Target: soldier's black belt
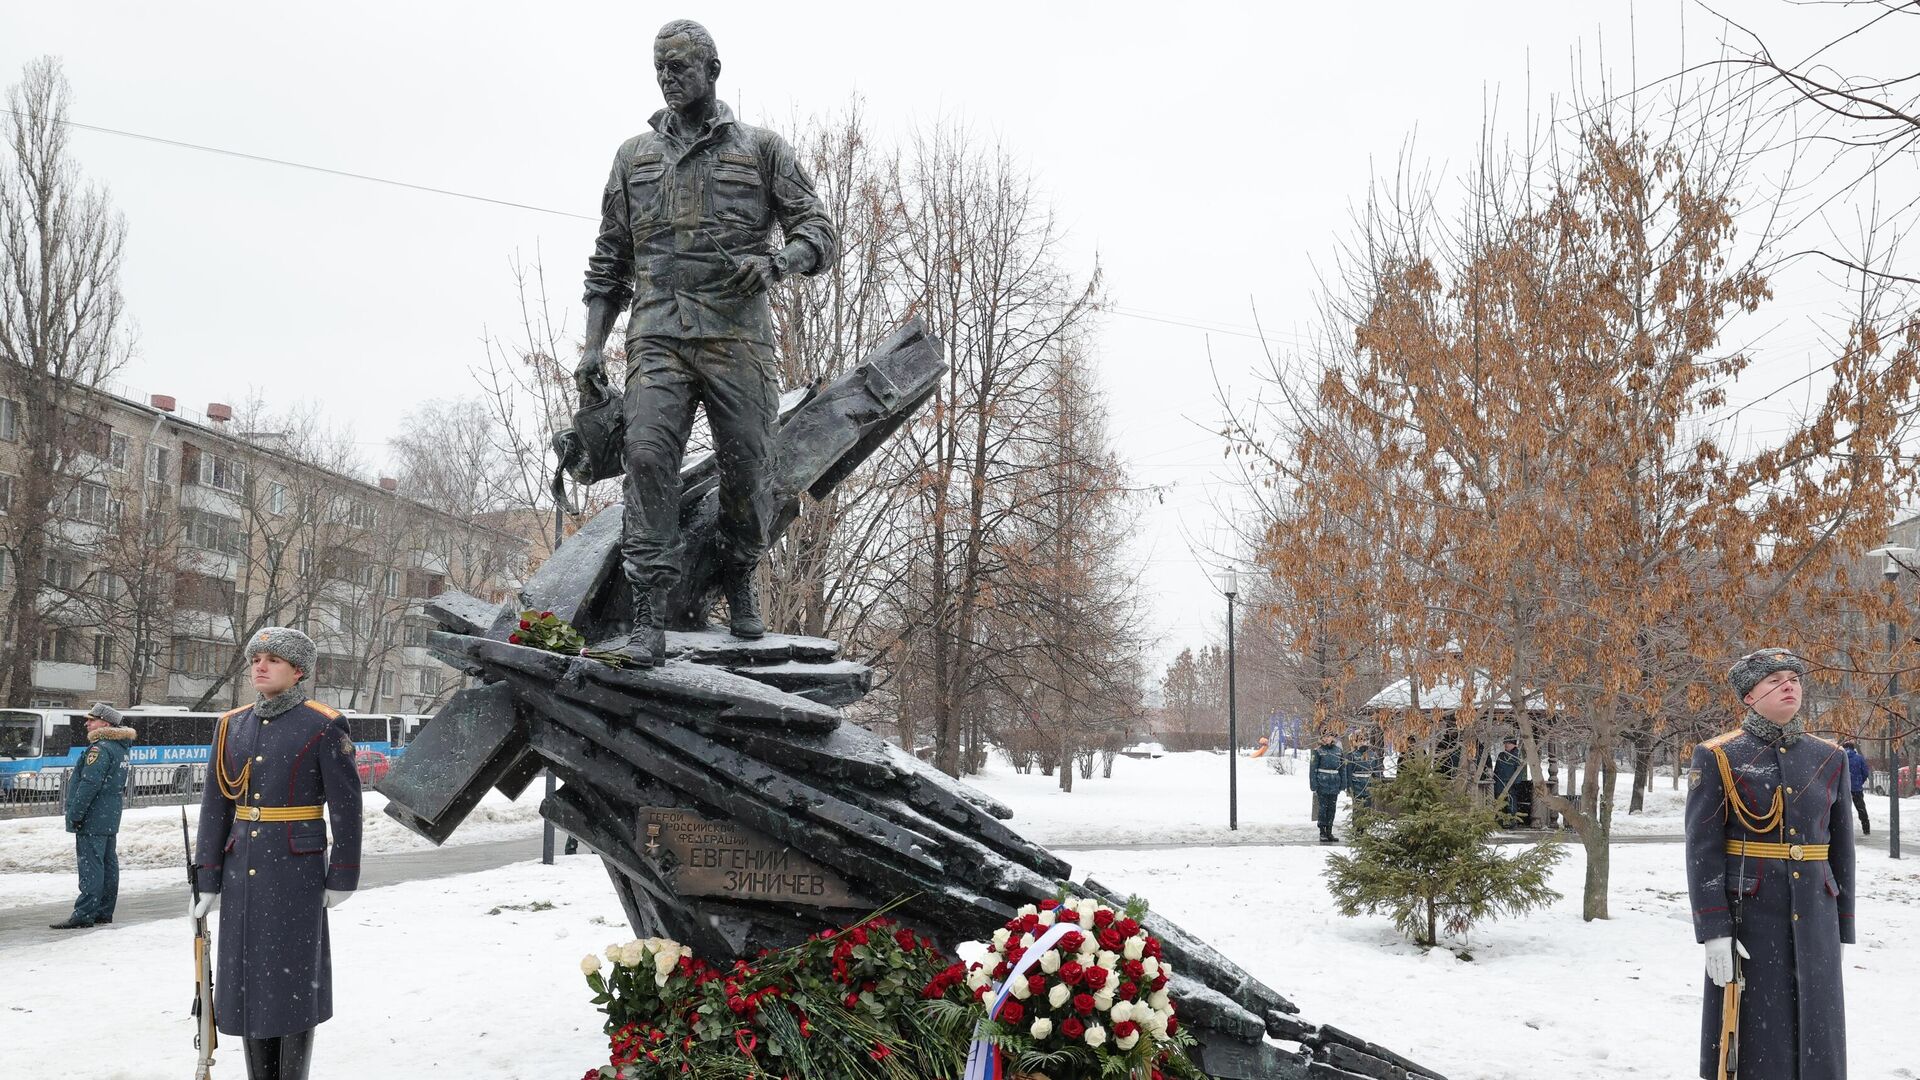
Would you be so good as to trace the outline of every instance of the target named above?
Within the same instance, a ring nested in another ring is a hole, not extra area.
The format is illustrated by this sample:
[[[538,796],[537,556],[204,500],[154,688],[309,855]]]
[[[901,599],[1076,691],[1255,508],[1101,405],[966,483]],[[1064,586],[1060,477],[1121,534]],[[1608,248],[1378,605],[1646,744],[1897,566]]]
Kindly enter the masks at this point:
[[[1742,855],[1753,858],[1779,859],[1794,861],[1825,861],[1829,858],[1830,844],[1788,844],[1727,840],[1726,853],[1730,855]]]
[[[235,807],[235,819],[254,821],[283,821],[318,820],[323,818],[324,805],[296,806],[263,806],[242,805]]]

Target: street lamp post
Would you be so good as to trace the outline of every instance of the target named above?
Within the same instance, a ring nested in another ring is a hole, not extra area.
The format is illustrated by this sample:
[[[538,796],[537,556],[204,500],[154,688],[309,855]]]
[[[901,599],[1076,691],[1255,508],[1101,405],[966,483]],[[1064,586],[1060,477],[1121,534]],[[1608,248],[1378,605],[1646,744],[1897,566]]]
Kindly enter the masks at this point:
[[[1221,573],[1221,586],[1227,600],[1227,678],[1229,734],[1229,831],[1237,831],[1237,703],[1236,699],[1234,602],[1237,594],[1237,572],[1231,568]]]
[[[1905,709],[1900,706],[1899,689],[1899,674],[1896,661],[1898,631],[1896,619],[1890,617],[1887,629],[1887,639],[1889,655],[1889,698],[1886,745],[1888,784],[1888,838],[1890,859],[1900,859],[1899,816],[1900,800],[1897,732],[1905,722]],[[1916,554],[1915,549],[1890,542],[1870,551],[1868,555],[1884,555],[1887,561],[1883,572],[1890,585],[1897,579],[1903,566],[1899,559]]]

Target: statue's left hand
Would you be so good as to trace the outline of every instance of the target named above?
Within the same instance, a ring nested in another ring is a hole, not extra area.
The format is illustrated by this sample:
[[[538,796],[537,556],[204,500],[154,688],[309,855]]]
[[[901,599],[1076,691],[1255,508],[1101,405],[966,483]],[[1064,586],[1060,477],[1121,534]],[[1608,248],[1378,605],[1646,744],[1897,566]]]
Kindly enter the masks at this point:
[[[727,289],[741,296],[751,296],[770,289],[779,279],[770,256],[750,255],[739,258],[736,270],[726,282]]]

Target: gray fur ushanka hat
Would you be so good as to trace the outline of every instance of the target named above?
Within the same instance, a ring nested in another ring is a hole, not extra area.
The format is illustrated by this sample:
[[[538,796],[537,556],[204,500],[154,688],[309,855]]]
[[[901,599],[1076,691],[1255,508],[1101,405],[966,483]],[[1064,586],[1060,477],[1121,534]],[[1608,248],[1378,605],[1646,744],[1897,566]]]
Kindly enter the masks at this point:
[[[1790,671],[1798,675],[1806,675],[1806,663],[1789,649],[1776,647],[1757,650],[1739,658],[1729,670],[1728,677],[1737,695],[1744,699],[1760,681],[1776,671]]]
[[[95,701],[86,715],[90,718],[100,719],[111,725],[117,726],[121,725],[123,718],[122,714],[106,702]]]
[[[281,658],[301,671],[303,678],[312,673],[317,653],[316,644],[305,634],[290,627],[266,627],[254,634],[246,648],[246,659],[250,661],[261,652],[270,653]]]

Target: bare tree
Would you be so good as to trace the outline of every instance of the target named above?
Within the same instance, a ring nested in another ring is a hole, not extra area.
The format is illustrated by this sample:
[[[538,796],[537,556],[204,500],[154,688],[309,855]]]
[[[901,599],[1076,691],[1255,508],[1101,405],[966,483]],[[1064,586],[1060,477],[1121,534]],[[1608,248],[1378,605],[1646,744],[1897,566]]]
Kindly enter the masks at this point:
[[[16,475],[9,478],[10,498],[0,535],[12,571],[7,613],[10,630],[0,648],[0,700],[18,701],[33,689],[33,668],[48,623],[42,590],[49,559],[60,560],[60,510],[108,453],[107,431],[88,392],[123,366],[130,346],[118,279],[127,228],[103,191],[85,183],[69,154],[64,120],[71,92],[57,60],[47,56],[27,64],[21,82],[9,88],[5,156],[0,161],[0,389],[0,439],[20,443]]]

